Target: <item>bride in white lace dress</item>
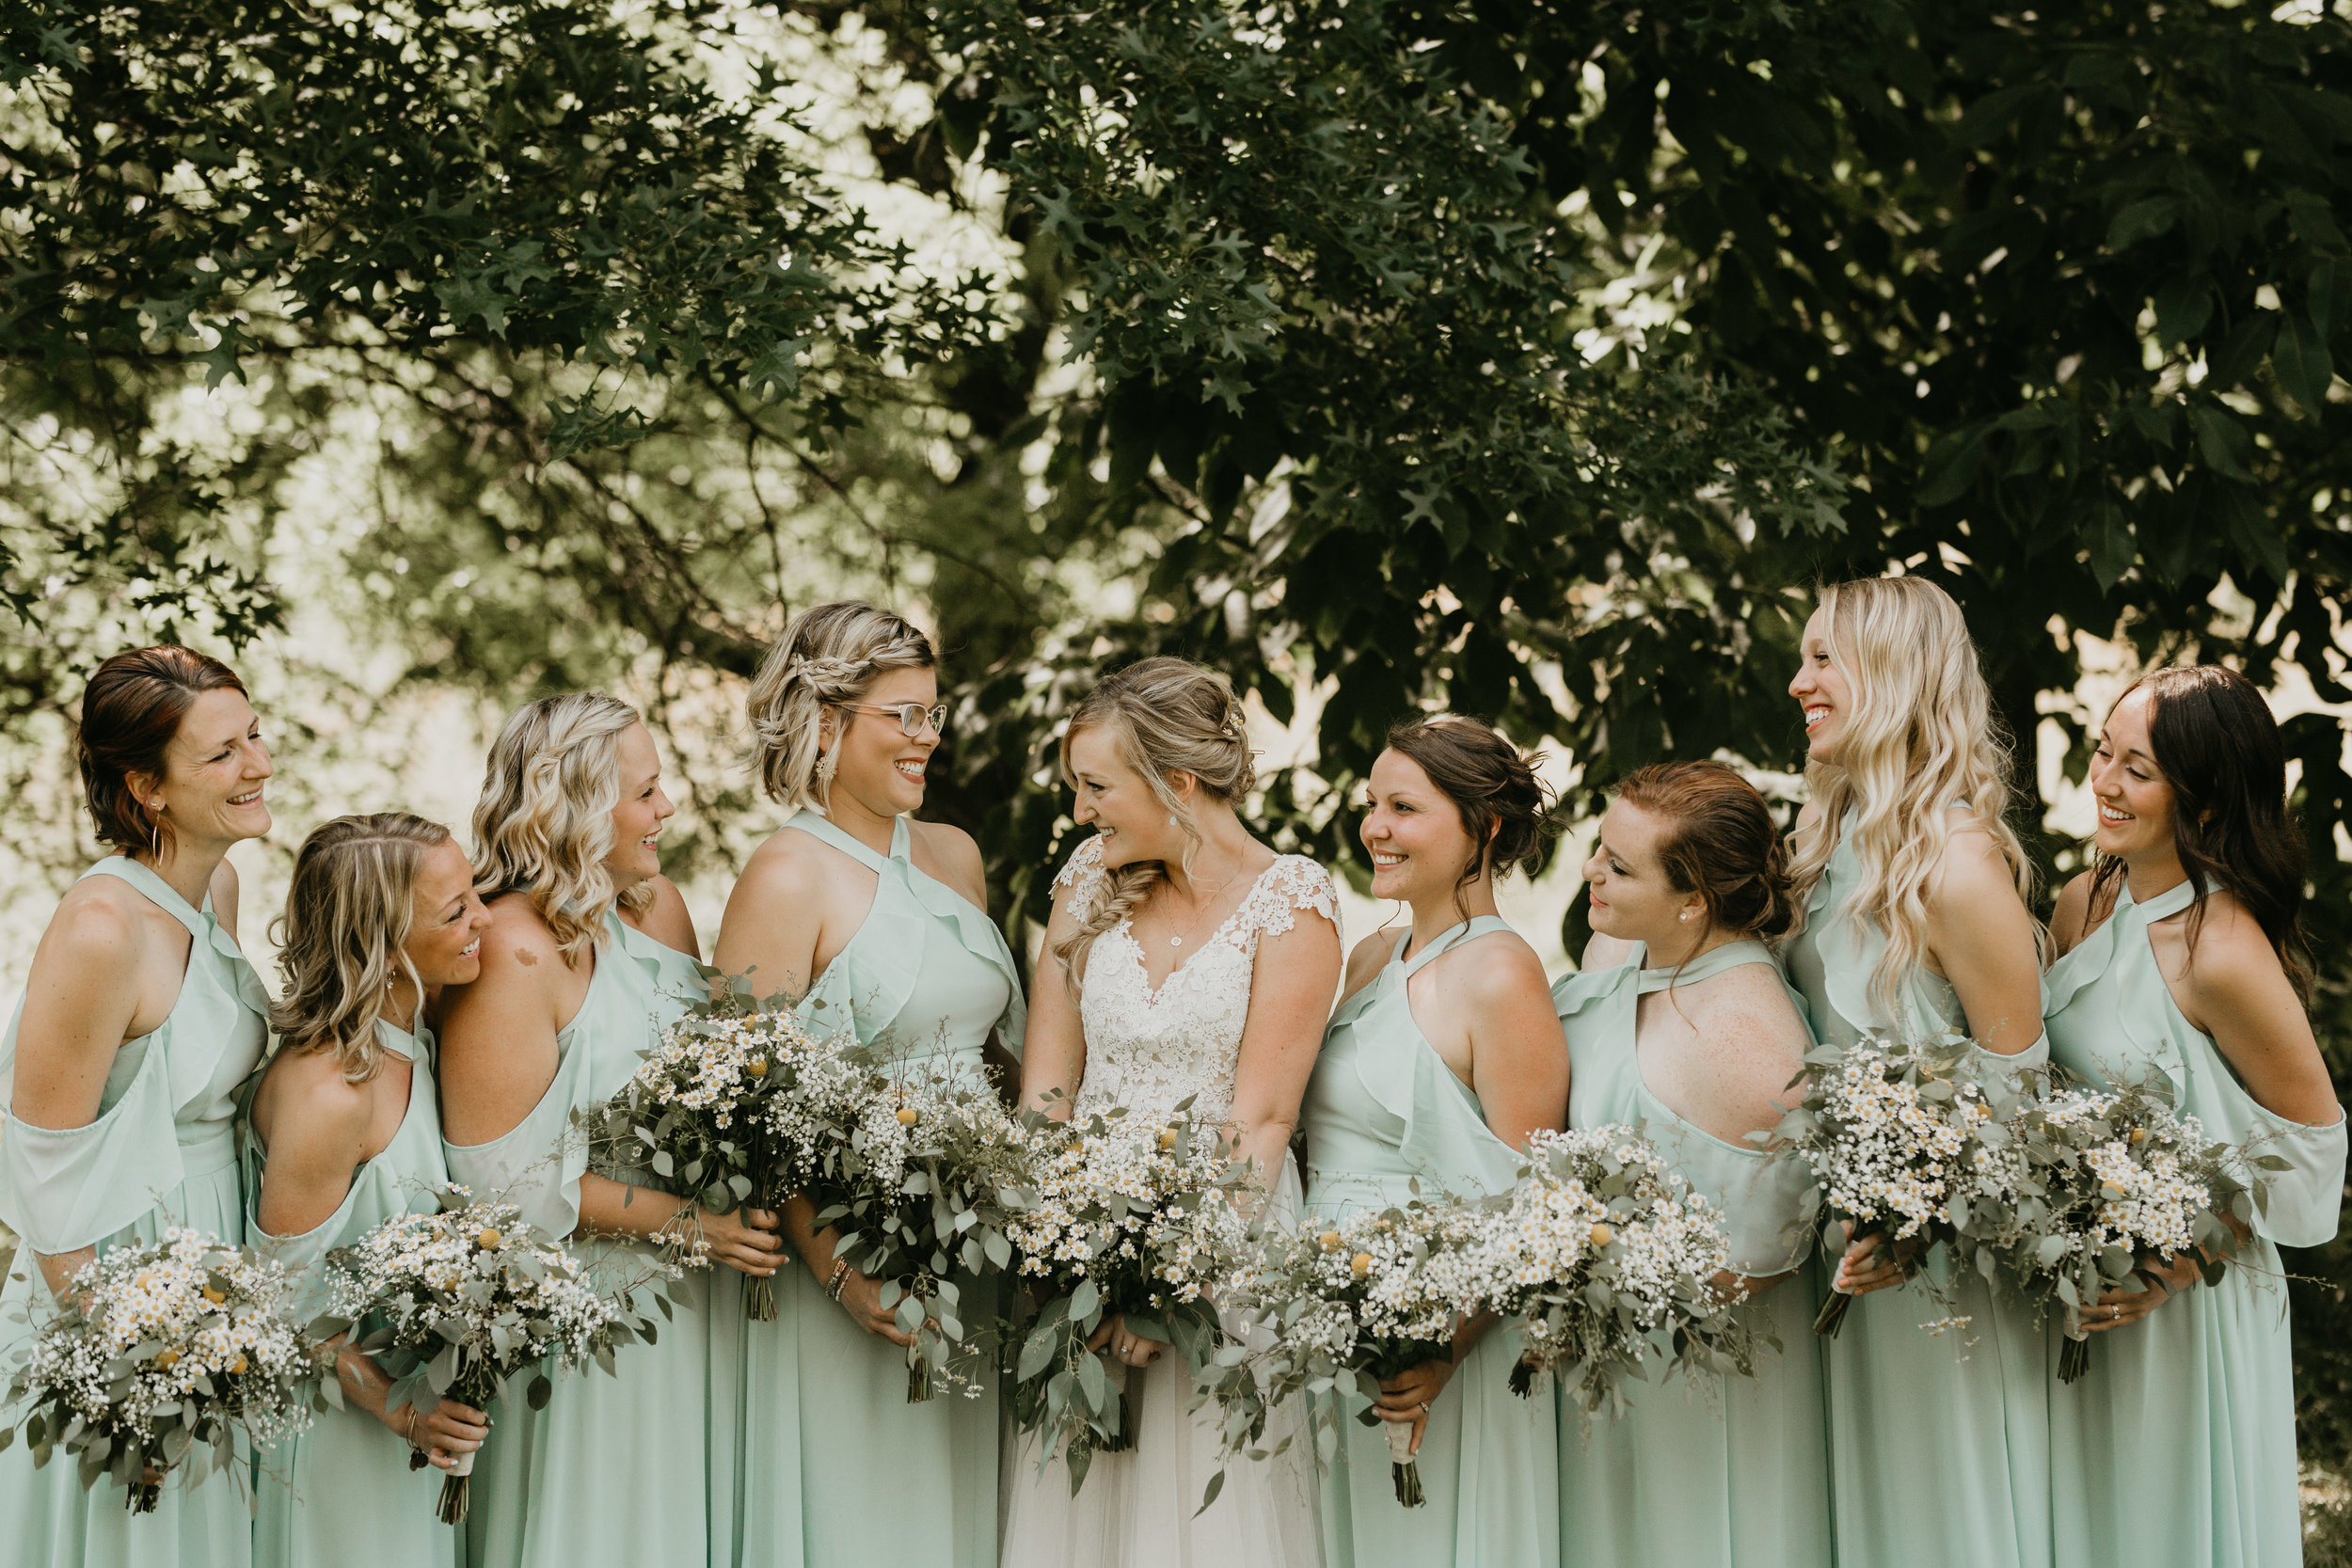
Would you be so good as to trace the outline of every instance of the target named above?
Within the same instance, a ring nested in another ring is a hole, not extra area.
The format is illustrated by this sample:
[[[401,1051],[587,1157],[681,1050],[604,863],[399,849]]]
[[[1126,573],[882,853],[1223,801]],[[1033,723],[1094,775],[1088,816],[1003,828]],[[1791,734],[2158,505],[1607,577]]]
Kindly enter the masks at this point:
[[[1180,660],[1155,657],[1108,676],[1075,710],[1062,751],[1079,823],[1096,829],[1059,876],[1024,1053],[1024,1102],[1073,1091],[1077,1114],[1112,1106],[1164,1111],[1191,1096],[1198,1115],[1225,1117],[1233,1148],[1270,1188],[1279,1221],[1295,1219],[1301,1186],[1287,1148],[1342,970],[1336,895],[1327,872],[1304,857],[1279,856],[1250,836],[1232,811],[1252,777],[1240,708],[1225,677]],[[1288,1454],[1267,1462],[1236,1461],[1216,1502],[1195,1515],[1218,1457],[1215,1428],[1189,1416],[1190,1385],[1179,1355],[1111,1320],[1102,1350],[1125,1367],[1139,1425],[1133,1450],[1096,1454],[1075,1497],[1058,1455],[1043,1469],[1034,1435],[1008,1459],[1001,1561],[1025,1568],[1312,1568],[1320,1556],[1311,1440],[1294,1409],[1281,1414],[1297,1434]]]

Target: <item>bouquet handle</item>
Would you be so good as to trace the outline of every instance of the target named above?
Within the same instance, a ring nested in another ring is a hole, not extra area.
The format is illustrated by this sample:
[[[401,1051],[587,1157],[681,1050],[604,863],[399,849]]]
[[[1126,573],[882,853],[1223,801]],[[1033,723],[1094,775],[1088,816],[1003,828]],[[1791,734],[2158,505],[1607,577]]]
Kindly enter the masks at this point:
[[[1404,1507],[1419,1507],[1424,1505],[1425,1498],[1412,1445],[1414,1423],[1407,1421],[1383,1421],[1388,1448],[1391,1458],[1392,1479],[1398,1502]]]
[[[436,1515],[444,1523],[458,1527],[464,1524],[469,1512],[470,1479],[478,1450],[456,1455],[452,1468],[444,1472],[445,1477]]]

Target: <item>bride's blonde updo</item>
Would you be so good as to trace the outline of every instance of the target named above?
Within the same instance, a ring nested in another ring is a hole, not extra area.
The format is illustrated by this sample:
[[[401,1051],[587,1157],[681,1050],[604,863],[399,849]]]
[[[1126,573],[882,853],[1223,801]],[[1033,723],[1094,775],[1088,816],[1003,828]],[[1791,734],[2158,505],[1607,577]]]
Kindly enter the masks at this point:
[[[1244,799],[1255,783],[1243,710],[1230,680],[1223,674],[1180,658],[1160,656],[1137,662],[1104,678],[1076,705],[1061,741],[1064,776],[1074,783],[1070,743],[1079,732],[1099,728],[1112,740],[1121,761],[1142,778],[1183,832],[1187,844],[1182,863],[1187,874],[1201,839],[1190,809],[1168,782],[1177,772],[1192,774],[1201,796],[1231,805]],[[1055,950],[1074,988],[1093,941],[1125,920],[1167,874],[1164,862],[1141,862],[1107,871],[1104,893],[1080,913],[1079,928]]]
[[[752,731],[752,763],[767,794],[791,811],[809,809],[824,815],[835,758],[827,749],[826,712],[839,705],[862,701],[882,674],[903,668],[935,669],[933,647],[923,634],[899,615],[863,601],[837,601],[815,607],[795,617],[771,649],[750,689],[746,709]]]

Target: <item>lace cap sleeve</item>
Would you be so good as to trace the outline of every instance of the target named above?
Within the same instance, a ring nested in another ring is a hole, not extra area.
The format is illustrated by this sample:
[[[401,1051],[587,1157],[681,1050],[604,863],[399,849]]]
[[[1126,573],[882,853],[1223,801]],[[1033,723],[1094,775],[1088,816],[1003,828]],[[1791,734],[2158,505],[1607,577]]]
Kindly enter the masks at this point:
[[[1286,933],[1294,927],[1297,910],[1310,910],[1329,920],[1344,941],[1336,889],[1327,872],[1314,862],[1299,855],[1280,856],[1261,878],[1246,902],[1245,928],[1259,933]]]
[[[1108,879],[1103,864],[1102,835],[1090,833],[1069,858],[1056,877],[1053,885],[1057,892],[1066,887],[1073,890],[1073,909],[1080,911],[1089,911],[1101,898]]]

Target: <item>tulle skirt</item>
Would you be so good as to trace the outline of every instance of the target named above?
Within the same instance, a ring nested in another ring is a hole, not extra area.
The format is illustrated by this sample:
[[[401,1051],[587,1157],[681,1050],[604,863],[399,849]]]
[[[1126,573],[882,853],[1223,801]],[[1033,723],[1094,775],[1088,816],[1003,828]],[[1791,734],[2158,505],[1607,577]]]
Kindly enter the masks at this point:
[[[1040,1468],[1041,1444],[1036,1433],[1006,1446],[1001,1562],[1027,1568],[1314,1568],[1320,1560],[1314,1448],[1302,1409],[1294,1402],[1271,1415],[1263,1441],[1270,1449],[1290,1435],[1289,1449],[1270,1461],[1233,1460],[1216,1501],[1201,1511],[1201,1497],[1219,1463],[1219,1437],[1213,1411],[1191,1415],[1191,1383],[1181,1358],[1170,1353],[1147,1369],[1127,1369],[1129,1396],[1136,1400],[1137,1437],[1133,1450],[1094,1454],[1080,1491],[1073,1495],[1067,1467],[1057,1454]],[[1295,1164],[1286,1158],[1274,1196],[1276,1224],[1295,1226],[1302,1203]]]

